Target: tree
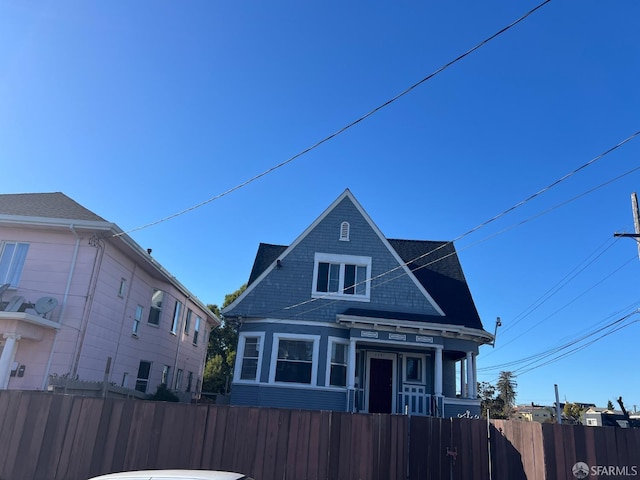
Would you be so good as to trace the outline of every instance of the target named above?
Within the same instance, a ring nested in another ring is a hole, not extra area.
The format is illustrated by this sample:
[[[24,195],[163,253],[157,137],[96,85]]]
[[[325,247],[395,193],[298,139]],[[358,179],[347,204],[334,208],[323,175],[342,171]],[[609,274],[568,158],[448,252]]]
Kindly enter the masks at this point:
[[[222,319],[221,325],[217,328],[212,330],[209,339],[203,382],[203,391],[209,393],[228,394],[233,372],[238,336],[236,327],[224,319],[220,313],[220,308],[216,305],[208,305],[209,309]],[[224,308],[233,302],[246,289],[247,285],[245,284],[234,292],[226,295],[222,308]]]
[[[517,383],[513,372],[507,371],[500,372],[497,384],[498,396],[503,402],[504,406],[504,413],[508,418],[515,404]]]
[[[570,423],[575,424],[581,424],[581,418],[583,413],[585,409],[580,407],[577,403],[566,402],[563,408],[563,415]]]
[[[612,401],[610,400],[608,400],[607,406],[607,410],[609,410],[613,411],[614,410],[614,406]]]
[[[484,419],[488,416],[493,419],[502,419],[506,418],[504,414],[504,402],[496,394],[496,388],[488,382],[478,382],[478,396],[481,400],[481,415]]]

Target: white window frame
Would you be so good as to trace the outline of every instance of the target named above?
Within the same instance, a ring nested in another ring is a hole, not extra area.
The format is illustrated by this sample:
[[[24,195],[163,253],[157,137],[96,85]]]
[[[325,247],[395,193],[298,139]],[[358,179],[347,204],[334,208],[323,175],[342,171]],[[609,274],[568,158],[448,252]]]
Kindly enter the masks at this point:
[[[174,335],[177,335],[179,328],[183,305],[179,300],[175,301],[173,318],[171,326],[170,333]]]
[[[132,335],[137,337],[139,334],[140,325],[142,321],[143,316],[144,308],[143,306],[138,304],[136,307],[136,310],[134,314],[134,318],[132,328]]]
[[[196,315],[196,318],[194,326],[194,332],[193,336],[192,343],[194,346],[198,346],[201,322],[202,322],[202,318],[198,315]]]
[[[315,253],[314,260],[314,264],[312,294],[312,298],[337,298],[344,300],[366,302],[370,302],[371,272],[372,258],[367,256],[341,255],[337,254]],[[365,295],[353,294],[345,294],[344,289],[345,265],[354,265],[366,268]],[[339,275],[339,283],[337,292],[323,292],[317,291],[318,271],[320,263],[340,264]]]
[[[256,384],[260,382],[264,347],[265,333],[263,332],[242,332],[239,334],[238,347],[234,370],[234,383]],[[255,380],[241,379],[242,365],[242,361],[244,358],[244,354],[246,339],[248,337],[259,337],[258,357],[256,375]]]
[[[402,369],[403,381],[405,384],[424,385],[426,384],[426,359],[427,355],[423,354],[405,353],[404,352],[402,362]],[[422,364],[421,379],[417,381],[412,379],[407,379],[407,361],[408,357],[412,357],[421,359]]]
[[[191,320],[194,314],[192,310],[188,308],[186,314],[184,326],[183,333],[188,336],[190,333]]]
[[[121,278],[120,283],[120,285],[118,291],[118,297],[123,298],[125,297],[127,286],[127,281],[125,278]]]
[[[326,362],[325,387],[326,386],[330,388],[341,389],[346,389],[348,384],[349,354],[349,339],[342,338],[338,337],[334,337],[330,336],[328,339]],[[346,384],[343,386],[331,385],[330,380],[331,375],[332,357],[332,348],[333,344],[342,344],[347,347],[346,351],[347,359],[346,368],[347,366],[347,375]]]
[[[14,251],[7,263],[7,270],[5,273],[3,278],[0,278],[0,285],[8,283],[10,284],[10,288],[17,288],[23,271],[30,244],[25,242],[6,241],[2,243],[0,251],[0,264],[6,252],[6,245],[15,245]],[[17,255],[19,247],[26,246],[26,250],[24,253],[24,259]]]
[[[317,379],[319,352],[320,335],[298,334],[292,334],[274,333],[273,336],[271,361],[269,375],[269,384],[279,385],[283,386],[284,385],[295,387],[317,387]],[[311,373],[311,383],[280,382],[276,382],[275,378],[278,355],[279,341],[282,340],[313,341],[313,347]]]

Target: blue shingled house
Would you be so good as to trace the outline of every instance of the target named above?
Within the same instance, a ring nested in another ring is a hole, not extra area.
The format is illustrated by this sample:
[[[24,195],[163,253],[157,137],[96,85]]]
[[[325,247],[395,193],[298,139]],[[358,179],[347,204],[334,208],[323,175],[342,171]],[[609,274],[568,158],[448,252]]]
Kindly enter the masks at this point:
[[[480,414],[480,402],[477,398],[476,359],[480,345],[490,343],[494,338],[483,328],[452,243],[444,241],[393,240],[385,237],[349,190],[345,190],[290,246],[260,244],[246,290],[223,311],[225,318],[238,323],[239,339],[231,397],[231,404],[273,407],[380,413],[404,413],[450,417],[469,411],[471,415]]]

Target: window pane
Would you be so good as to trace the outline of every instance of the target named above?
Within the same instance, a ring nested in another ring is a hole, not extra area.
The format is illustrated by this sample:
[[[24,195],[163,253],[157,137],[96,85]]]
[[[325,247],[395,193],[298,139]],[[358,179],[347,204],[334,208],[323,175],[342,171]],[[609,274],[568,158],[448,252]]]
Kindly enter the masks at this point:
[[[311,362],[293,362],[281,360],[277,362],[275,380],[278,382],[304,383],[308,384],[311,383],[312,366]]]
[[[245,358],[243,360],[240,378],[243,380],[255,380],[257,375],[257,371],[258,359],[249,359]]]
[[[293,360],[312,361],[313,351],[313,341],[287,340],[280,340],[279,342],[278,359]]]
[[[332,348],[332,355],[331,362],[334,363],[346,364],[347,362],[346,353],[347,355],[347,345],[338,343],[333,343]]]
[[[406,379],[412,381],[422,381],[422,359],[414,357],[407,357],[406,364]]]
[[[366,278],[367,268],[364,266],[356,266],[356,282],[355,293],[358,295],[366,295]]]
[[[307,384],[311,383],[312,373],[313,345],[313,341],[291,340],[285,340],[283,339],[279,341],[278,354],[278,360],[276,366],[275,380],[279,382],[305,383]]]
[[[328,284],[328,276],[329,264],[320,262],[318,266],[317,286],[316,287],[318,292],[327,292]]]
[[[153,294],[150,309],[148,320],[148,323],[155,325],[159,325],[161,315],[164,292],[160,290],[155,290]]]
[[[259,341],[259,337],[247,337],[245,341],[244,358],[257,358],[258,356]]]
[[[339,284],[340,264],[330,264],[329,273],[328,292],[339,292]]]
[[[346,294],[353,295],[355,292],[354,283],[355,285],[355,275],[356,265],[345,265],[345,278],[344,283],[345,287],[344,292]]]
[[[330,385],[335,386],[346,386],[346,380],[347,370],[346,366],[342,365],[331,365],[330,378]]]
[[[17,288],[19,282],[29,246],[29,244],[23,243],[5,243],[0,260],[0,284],[8,283]]]

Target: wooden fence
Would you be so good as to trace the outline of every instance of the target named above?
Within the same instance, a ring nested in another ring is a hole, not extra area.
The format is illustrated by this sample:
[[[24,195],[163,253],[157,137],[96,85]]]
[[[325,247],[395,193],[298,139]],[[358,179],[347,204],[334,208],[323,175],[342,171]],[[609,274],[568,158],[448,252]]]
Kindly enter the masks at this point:
[[[469,480],[546,480],[574,478],[570,469],[579,460],[590,465],[639,466],[640,430],[549,425],[522,422],[494,421],[489,441],[486,421],[469,419],[441,419],[395,415],[363,414],[166,403],[121,399],[99,399],[47,393],[0,391],[0,480],[84,480],[102,473],[127,470],[165,468],[221,469],[244,472],[259,480],[367,480],[446,479]]]

